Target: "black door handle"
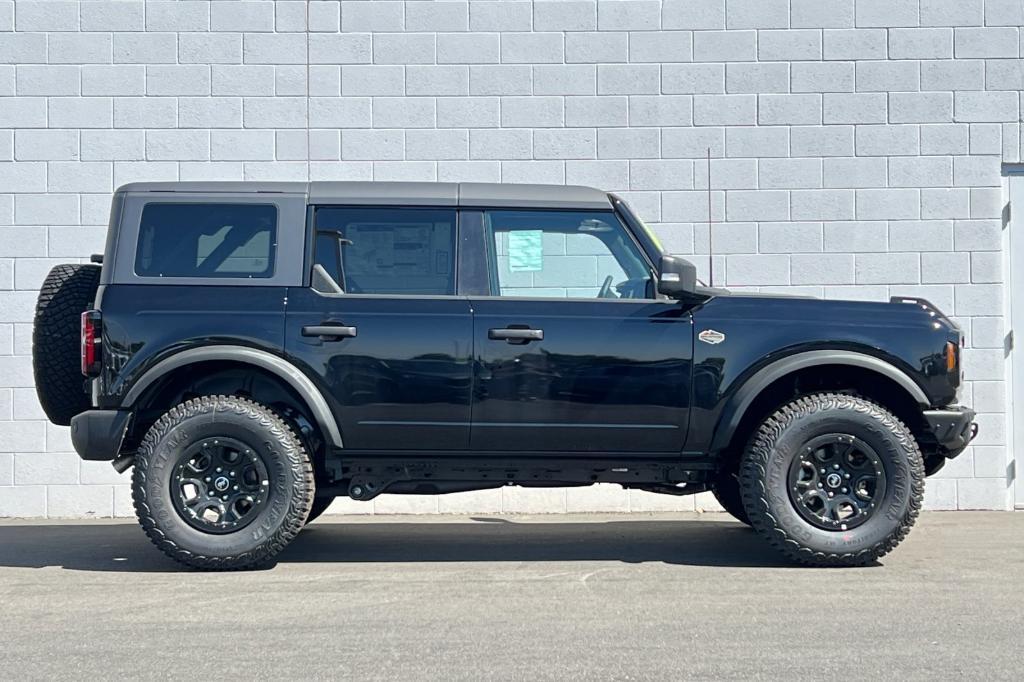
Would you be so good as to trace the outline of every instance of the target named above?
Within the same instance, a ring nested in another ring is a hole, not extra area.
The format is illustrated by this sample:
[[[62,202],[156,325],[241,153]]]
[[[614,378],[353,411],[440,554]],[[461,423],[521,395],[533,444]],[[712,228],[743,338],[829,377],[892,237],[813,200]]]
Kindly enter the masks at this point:
[[[525,344],[531,341],[539,341],[544,339],[544,333],[542,329],[519,328],[493,328],[488,330],[488,338],[492,340],[505,340],[511,343]]]
[[[357,327],[353,326],[335,325],[312,325],[310,326],[303,326],[301,330],[302,335],[308,337],[319,337],[326,341],[335,341],[344,338],[357,337]]]

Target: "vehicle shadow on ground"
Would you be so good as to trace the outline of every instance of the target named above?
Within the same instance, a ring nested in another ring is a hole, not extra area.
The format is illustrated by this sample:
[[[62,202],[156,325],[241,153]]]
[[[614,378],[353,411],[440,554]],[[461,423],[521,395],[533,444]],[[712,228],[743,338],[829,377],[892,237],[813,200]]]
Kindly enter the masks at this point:
[[[652,562],[683,565],[747,567],[790,566],[750,529],[736,522],[692,520],[646,520],[533,523],[487,517],[459,522],[422,522],[346,523],[325,519],[310,525],[277,559],[278,564],[298,563],[541,562],[614,561],[633,564]],[[71,570],[129,572],[162,572],[186,570],[159,552],[135,524],[33,524],[0,526],[0,567],[61,567]]]

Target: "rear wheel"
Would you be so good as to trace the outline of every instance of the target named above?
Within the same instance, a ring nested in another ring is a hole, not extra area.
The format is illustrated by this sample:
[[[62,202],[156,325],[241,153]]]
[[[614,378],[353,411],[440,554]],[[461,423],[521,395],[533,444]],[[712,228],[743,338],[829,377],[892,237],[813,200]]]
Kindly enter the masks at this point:
[[[798,562],[812,565],[851,566],[870,564],[890,551],[907,535],[920,511],[924,489],[924,471],[920,449],[908,428],[883,407],[862,398],[836,394],[818,394],[796,399],[773,414],[761,425],[747,449],[740,467],[740,486],[744,505],[753,527],[786,556]]]
[[[299,440],[283,420],[265,406],[240,397],[208,396],[183,402],[161,417],[146,434],[135,460],[132,485],[135,508],[142,527],[153,542],[170,557],[189,566],[206,569],[234,569],[255,567],[270,560],[298,534],[310,513],[315,488],[310,458]]]
[[[55,424],[68,426],[73,417],[90,408],[90,401],[80,364],[80,315],[94,305],[101,270],[99,266],[91,264],[61,264],[52,268],[43,283],[37,301],[33,330],[33,370],[38,399],[48,419]]]
[[[309,515],[305,523],[307,525],[323,514],[334,501],[335,497],[316,497],[313,501]]]

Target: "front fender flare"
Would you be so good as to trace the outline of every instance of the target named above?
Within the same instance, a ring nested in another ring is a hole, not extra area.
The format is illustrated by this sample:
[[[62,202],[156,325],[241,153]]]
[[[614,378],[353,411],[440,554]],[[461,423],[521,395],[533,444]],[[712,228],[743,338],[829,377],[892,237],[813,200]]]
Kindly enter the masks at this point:
[[[274,374],[295,390],[308,406],[317,424],[331,444],[338,448],[343,447],[341,434],[335,418],[324,396],[312,381],[295,365],[280,357],[259,349],[234,345],[219,345],[185,350],[162,360],[144,373],[132,386],[123,400],[124,406],[133,406],[150,386],[171,371],[197,363],[217,360],[239,362],[255,366]]]
[[[729,400],[722,412],[712,438],[711,451],[717,451],[727,447],[747,410],[759,394],[775,381],[793,372],[813,366],[838,365],[857,367],[873,371],[890,379],[901,387],[924,409],[928,408],[930,403],[922,388],[906,373],[892,364],[874,356],[854,351],[840,350],[815,350],[797,353],[780,359],[759,370],[742,384]]]

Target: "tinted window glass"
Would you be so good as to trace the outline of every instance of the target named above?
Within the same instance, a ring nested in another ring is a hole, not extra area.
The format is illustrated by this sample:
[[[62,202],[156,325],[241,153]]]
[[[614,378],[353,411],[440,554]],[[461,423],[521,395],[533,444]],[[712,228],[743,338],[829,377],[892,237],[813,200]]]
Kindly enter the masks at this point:
[[[333,276],[338,267],[331,265],[332,249],[323,240],[323,232],[335,233],[341,241],[341,275],[338,281],[347,293],[431,295],[453,295],[455,291],[455,211],[447,209],[340,208],[319,208],[316,214],[316,228],[319,233],[316,260]]]
[[[485,226],[493,256],[492,287],[502,296],[573,298],[646,298],[650,293],[651,272],[638,249],[613,212],[542,211],[490,211],[485,216]]]
[[[137,275],[147,277],[242,278],[267,278],[273,275],[276,244],[277,210],[273,204],[223,204],[149,203],[143,209],[136,254],[135,269]]]

